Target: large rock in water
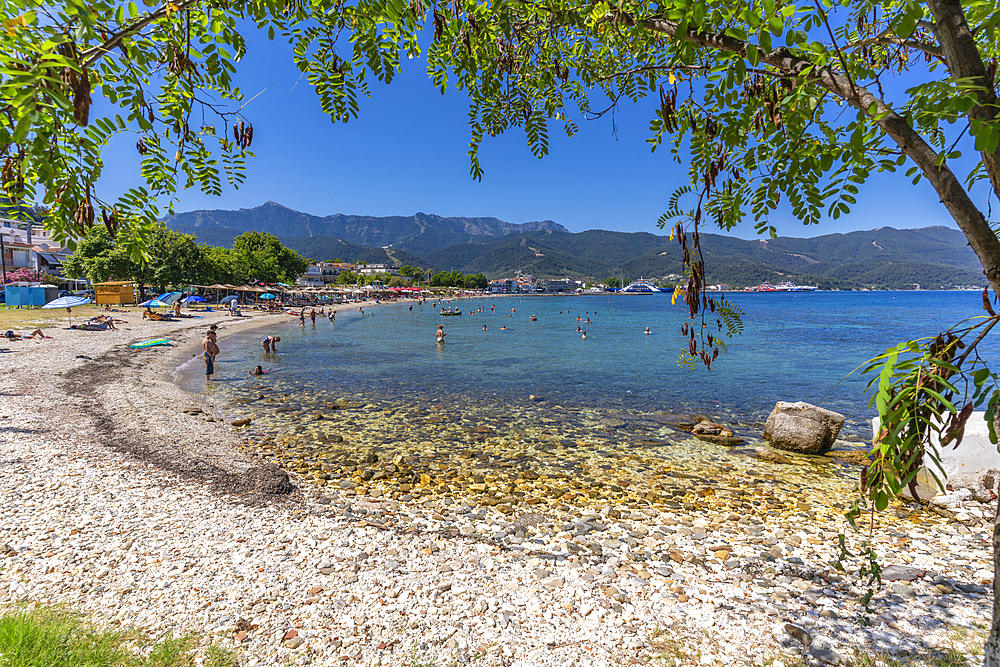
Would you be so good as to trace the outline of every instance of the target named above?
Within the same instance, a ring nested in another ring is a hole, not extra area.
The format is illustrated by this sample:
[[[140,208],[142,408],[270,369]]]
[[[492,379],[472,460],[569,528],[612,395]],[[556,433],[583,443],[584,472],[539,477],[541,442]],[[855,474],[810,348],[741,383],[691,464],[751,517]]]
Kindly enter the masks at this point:
[[[831,449],[845,421],[845,416],[804,402],[787,402],[779,401],[767,419],[763,437],[778,449],[807,454],[823,454]]]

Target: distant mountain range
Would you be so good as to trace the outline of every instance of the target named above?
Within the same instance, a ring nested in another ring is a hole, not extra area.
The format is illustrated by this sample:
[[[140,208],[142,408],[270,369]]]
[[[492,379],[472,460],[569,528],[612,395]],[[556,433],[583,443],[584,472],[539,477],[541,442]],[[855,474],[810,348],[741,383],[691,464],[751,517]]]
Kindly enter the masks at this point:
[[[510,277],[519,269],[543,278],[566,277],[602,280],[613,275],[628,280],[640,277],[654,278],[683,273],[681,249],[665,235],[594,230],[574,234],[552,221],[513,224],[493,218],[450,218],[420,213],[411,216],[375,217],[338,214],[322,217],[301,213],[270,201],[259,207],[234,211],[197,211],[170,216],[164,220],[173,229],[195,235],[201,242],[228,247],[237,234],[252,230],[270,232],[304,256],[314,259],[404,265],[485,274],[491,278]],[[733,287],[787,281],[833,289],[938,289],[986,285],[981,267],[962,233],[942,226],[905,230],[884,227],[874,230],[805,238],[784,238],[748,241],[718,234],[701,235],[709,283],[726,283]]]
[[[243,232],[253,230],[270,233],[280,238],[325,236],[343,240],[353,244],[379,248],[388,246],[421,256],[448,246],[516,233],[535,231],[569,232],[563,226],[551,221],[543,221],[520,224],[508,223],[495,218],[449,218],[421,213],[410,216],[379,217],[337,214],[321,217],[295,211],[269,200],[261,206],[250,209],[199,211],[177,214],[167,218],[168,225],[180,231],[197,235],[202,242],[218,245],[231,244],[233,238]]]

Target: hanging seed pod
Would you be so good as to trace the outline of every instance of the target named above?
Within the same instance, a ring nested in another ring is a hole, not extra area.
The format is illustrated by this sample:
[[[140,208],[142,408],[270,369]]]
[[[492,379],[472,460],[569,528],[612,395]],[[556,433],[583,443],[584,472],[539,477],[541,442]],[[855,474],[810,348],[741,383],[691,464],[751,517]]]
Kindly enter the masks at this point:
[[[143,139],[139,139],[136,143],[136,147],[137,151],[140,155],[144,155],[147,153],[148,149]]]
[[[443,35],[445,26],[445,21],[443,16],[435,9],[433,13],[434,31],[433,39],[436,41]]]

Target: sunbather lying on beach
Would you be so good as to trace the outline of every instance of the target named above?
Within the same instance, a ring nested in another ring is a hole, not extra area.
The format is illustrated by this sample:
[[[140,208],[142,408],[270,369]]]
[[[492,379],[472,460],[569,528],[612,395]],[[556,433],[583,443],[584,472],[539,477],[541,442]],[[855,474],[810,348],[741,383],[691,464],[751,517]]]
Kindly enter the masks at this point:
[[[4,337],[9,340],[26,340],[34,338],[44,339],[49,337],[45,336],[40,329],[36,329],[31,332],[23,332],[19,334],[9,330],[4,333]]]
[[[69,329],[92,331],[102,331],[107,330],[110,328],[108,323],[104,322],[99,323],[91,321],[80,325],[71,325]]]

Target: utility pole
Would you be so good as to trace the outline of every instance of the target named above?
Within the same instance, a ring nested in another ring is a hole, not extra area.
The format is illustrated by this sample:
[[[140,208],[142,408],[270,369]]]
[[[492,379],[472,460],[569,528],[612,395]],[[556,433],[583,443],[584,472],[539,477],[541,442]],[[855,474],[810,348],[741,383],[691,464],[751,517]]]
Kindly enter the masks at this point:
[[[2,268],[3,284],[6,285],[7,281],[6,267],[5,260],[5,246],[3,242],[3,234],[4,233],[0,232],[0,268]]]

